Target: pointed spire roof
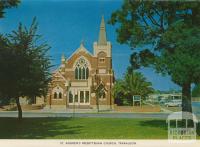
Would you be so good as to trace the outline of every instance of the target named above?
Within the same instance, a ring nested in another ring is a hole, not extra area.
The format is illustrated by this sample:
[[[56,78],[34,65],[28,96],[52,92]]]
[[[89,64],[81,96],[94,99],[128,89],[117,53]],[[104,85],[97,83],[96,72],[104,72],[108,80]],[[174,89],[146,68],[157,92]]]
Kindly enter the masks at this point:
[[[65,61],[65,57],[64,53],[62,53],[61,60],[63,63]]]
[[[87,51],[87,50],[84,46],[84,42],[82,40],[78,49],[79,51],[83,50],[81,51]]]
[[[80,48],[85,48],[84,45],[84,41],[82,40],[80,44]]]
[[[106,33],[105,27],[104,16],[102,16],[100,27],[99,36],[98,41],[98,45],[106,45],[107,44]]]
[[[61,58],[64,58],[65,60],[65,56],[63,52]]]

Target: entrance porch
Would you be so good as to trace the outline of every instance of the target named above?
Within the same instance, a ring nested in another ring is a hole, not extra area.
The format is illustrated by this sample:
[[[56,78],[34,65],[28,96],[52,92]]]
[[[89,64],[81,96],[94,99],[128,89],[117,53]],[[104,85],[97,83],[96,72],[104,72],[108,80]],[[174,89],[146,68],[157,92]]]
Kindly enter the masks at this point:
[[[85,89],[81,88],[71,88],[69,89],[68,100],[68,105],[69,107],[74,106],[89,106],[90,104],[90,90],[89,88]]]

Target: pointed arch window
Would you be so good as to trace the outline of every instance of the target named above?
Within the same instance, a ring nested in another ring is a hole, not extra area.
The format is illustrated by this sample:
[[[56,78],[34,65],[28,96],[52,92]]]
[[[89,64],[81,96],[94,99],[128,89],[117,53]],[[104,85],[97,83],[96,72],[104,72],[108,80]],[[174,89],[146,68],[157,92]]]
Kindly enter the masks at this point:
[[[89,70],[87,61],[83,58],[81,58],[76,62],[75,69],[75,79],[81,80],[88,79],[89,75]]]
[[[52,89],[52,94],[54,99],[62,99],[63,97],[63,92],[64,92],[62,87],[61,87],[58,85]]]
[[[106,97],[106,95],[105,90],[102,95],[102,98],[105,99]]]
[[[76,66],[75,71],[75,79],[78,79],[78,68]]]
[[[86,71],[86,79],[88,79],[89,75],[89,68],[87,66]]]
[[[69,103],[73,103],[73,95],[71,91],[69,93]]]
[[[82,69],[82,79],[86,79],[86,71],[85,70],[87,69],[83,68]]]
[[[79,79],[82,79],[82,71],[80,67],[79,69],[79,73],[78,76],[79,74]]]
[[[54,99],[58,98],[57,97],[57,93],[55,91],[54,93]]]
[[[62,96],[62,93],[60,91],[59,93],[59,97],[61,100]]]

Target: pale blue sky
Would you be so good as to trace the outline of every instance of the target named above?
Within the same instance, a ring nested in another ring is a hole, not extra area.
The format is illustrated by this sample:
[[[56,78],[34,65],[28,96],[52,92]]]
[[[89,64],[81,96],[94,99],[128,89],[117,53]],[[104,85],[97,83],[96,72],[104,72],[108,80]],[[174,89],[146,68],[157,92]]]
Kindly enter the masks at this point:
[[[60,64],[60,57],[63,52],[68,58],[79,46],[82,39],[84,40],[85,46],[91,53],[93,49],[92,48],[93,42],[98,39],[98,35],[101,16],[104,15],[106,22],[110,17],[112,12],[120,7],[123,1],[117,0],[74,0],[22,0],[22,1],[18,8],[8,9],[6,15],[4,19],[0,19],[0,33],[8,33],[17,28],[19,22],[21,22],[25,25],[29,26],[34,16],[36,16],[39,24],[39,33],[43,35],[44,38],[48,43],[51,47],[50,53],[53,59],[52,63],[57,66]],[[130,48],[125,45],[121,45],[117,43],[116,38],[115,27],[107,24],[106,27],[108,40],[112,43],[113,66],[115,73],[116,78],[121,78],[126,70],[126,69],[129,64],[129,59],[131,52]],[[151,69],[147,68],[140,70],[145,76],[148,80],[152,82],[154,88],[161,90],[177,89],[179,87],[171,82],[170,77],[163,77],[157,74]]]

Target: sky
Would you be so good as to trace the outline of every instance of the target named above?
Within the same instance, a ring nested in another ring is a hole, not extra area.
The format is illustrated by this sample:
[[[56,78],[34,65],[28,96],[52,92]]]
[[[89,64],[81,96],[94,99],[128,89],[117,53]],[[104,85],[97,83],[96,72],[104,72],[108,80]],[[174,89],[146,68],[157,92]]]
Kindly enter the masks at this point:
[[[4,34],[9,33],[14,29],[15,31],[20,21],[24,25],[29,26],[36,15],[39,26],[38,31],[39,34],[43,35],[43,39],[51,46],[50,53],[52,57],[52,63],[56,68],[60,63],[60,59],[63,52],[67,58],[79,47],[81,42],[84,41],[85,46],[88,51],[93,52],[93,42],[98,40],[98,36],[101,18],[102,15],[104,15],[105,21],[108,21],[113,11],[114,11],[120,8],[122,4],[122,0],[22,0],[21,4],[17,8],[7,9],[6,11],[5,18],[0,19],[0,33]],[[129,62],[129,58],[132,52],[130,48],[126,45],[121,45],[116,41],[117,35],[115,31],[117,26],[112,26],[106,23],[107,38],[112,44],[113,70],[114,68],[116,79],[122,78],[127,68],[130,64]],[[139,70],[139,71],[143,73],[149,82],[150,81],[155,89],[164,91],[173,89],[177,90],[181,88],[172,82],[169,76],[164,77],[154,72],[154,70],[150,68],[144,68]]]

